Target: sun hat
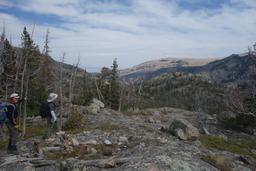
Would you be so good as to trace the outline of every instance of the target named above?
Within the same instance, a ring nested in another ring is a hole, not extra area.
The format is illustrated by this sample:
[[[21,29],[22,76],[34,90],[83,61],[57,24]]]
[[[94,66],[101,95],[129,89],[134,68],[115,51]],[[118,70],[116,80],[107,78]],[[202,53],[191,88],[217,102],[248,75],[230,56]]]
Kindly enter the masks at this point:
[[[16,98],[16,99],[20,98],[18,94],[17,93],[13,93],[8,97],[11,98]]]
[[[47,102],[53,102],[58,96],[58,95],[54,93],[50,93],[48,97]]]

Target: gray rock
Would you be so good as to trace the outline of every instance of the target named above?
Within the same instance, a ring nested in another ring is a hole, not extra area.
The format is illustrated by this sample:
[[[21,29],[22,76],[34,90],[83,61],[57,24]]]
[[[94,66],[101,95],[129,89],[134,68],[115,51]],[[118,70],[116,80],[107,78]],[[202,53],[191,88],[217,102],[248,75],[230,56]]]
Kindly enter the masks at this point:
[[[128,143],[128,138],[124,136],[120,136],[119,138],[119,142],[124,143]]]
[[[198,129],[191,124],[187,121],[182,119],[175,119],[170,125],[168,131],[169,132],[174,135],[183,140],[193,140],[198,139],[200,134],[199,133]]]
[[[99,113],[102,108],[104,108],[104,103],[94,98],[93,99],[93,100],[89,107],[88,108],[89,112],[94,113]]]
[[[78,146],[79,145],[79,141],[77,139],[73,138],[71,138],[72,145],[74,146]]]
[[[146,171],[161,171],[161,170],[157,165],[153,164],[152,163]]]
[[[178,128],[178,129],[175,130],[175,136],[182,140],[187,140],[187,136],[185,134],[183,130]]]
[[[96,154],[97,152],[98,151],[94,148],[90,148],[90,151],[92,154]]]
[[[148,120],[149,123],[155,123],[155,121],[151,116]]]
[[[104,144],[109,145],[113,144],[112,143],[112,142],[108,140],[104,140]]]

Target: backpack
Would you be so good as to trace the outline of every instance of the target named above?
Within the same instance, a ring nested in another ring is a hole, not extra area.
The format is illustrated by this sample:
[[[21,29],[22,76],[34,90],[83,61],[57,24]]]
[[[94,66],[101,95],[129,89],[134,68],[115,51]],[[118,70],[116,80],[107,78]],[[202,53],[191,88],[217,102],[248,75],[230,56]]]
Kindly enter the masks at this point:
[[[42,118],[46,118],[46,117],[51,115],[50,107],[48,102],[43,102],[40,107],[40,111],[39,112],[41,113],[39,113]]]
[[[1,103],[0,106],[0,123],[2,123],[6,121],[7,119],[7,104],[3,103]]]

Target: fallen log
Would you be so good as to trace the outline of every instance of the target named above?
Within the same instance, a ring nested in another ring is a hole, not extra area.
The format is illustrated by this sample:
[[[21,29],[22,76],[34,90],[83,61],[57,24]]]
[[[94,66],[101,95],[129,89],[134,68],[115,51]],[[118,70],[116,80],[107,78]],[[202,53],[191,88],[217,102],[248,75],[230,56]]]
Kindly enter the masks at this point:
[[[23,162],[29,162],[37,160],[42,160],[42,158],[26,158],[20,157],[22,158],[18,157],[15,157],[17,158],[13,158],[10,160],[11,159],[6,159],[6,161],[0,165],[0,167],[2,167],[9,164]]]
[[[40,167],[52,165],[55,163],[56,163],[56,161],[48,160],[37,160],[29,162],[35,167]]]
[[[137,160],[141,158],[139,157],[122,158],[110,157],[112,158],[104,159],[90,160],[82,161],[78,161],[79,163],[79,165],[90,166],[101,168],[113,168],[117,166],[127,162]]]
[[[60,147],[45,147],[40,149],[44,152],[57,152],[65,150],[64,149]]]

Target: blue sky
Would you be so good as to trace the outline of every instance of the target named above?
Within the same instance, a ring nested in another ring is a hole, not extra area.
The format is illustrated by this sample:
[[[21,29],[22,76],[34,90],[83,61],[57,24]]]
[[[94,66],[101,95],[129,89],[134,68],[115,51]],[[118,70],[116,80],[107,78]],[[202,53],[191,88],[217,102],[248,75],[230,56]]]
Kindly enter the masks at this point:
[[[126,68],[149,60],[169,57],[180,58],[196,58],[225,57],[233,53],[241,53],[246,51],[248,46],[254,43],[256,40],[255,30],[256,26],[256,0],[0,0],[0,23],[5,23],[6,31],[6,35],[11,38],[14,45],[20,46],[20,35],[24,26],[27,26],[31,33],[34,24],[35,26],[34,36],[33,38],[42,50],[46,30],[50,28],[50,40],[51,54],[54,59],[59,60],[63,53],[66,52],[66,62],[71,64],[76,63],[78,55],[80,58],[80,67],[85,68],[90,71],[100,70],[101,66],[110,66],[114,58],[117,58],[120,68]]]

